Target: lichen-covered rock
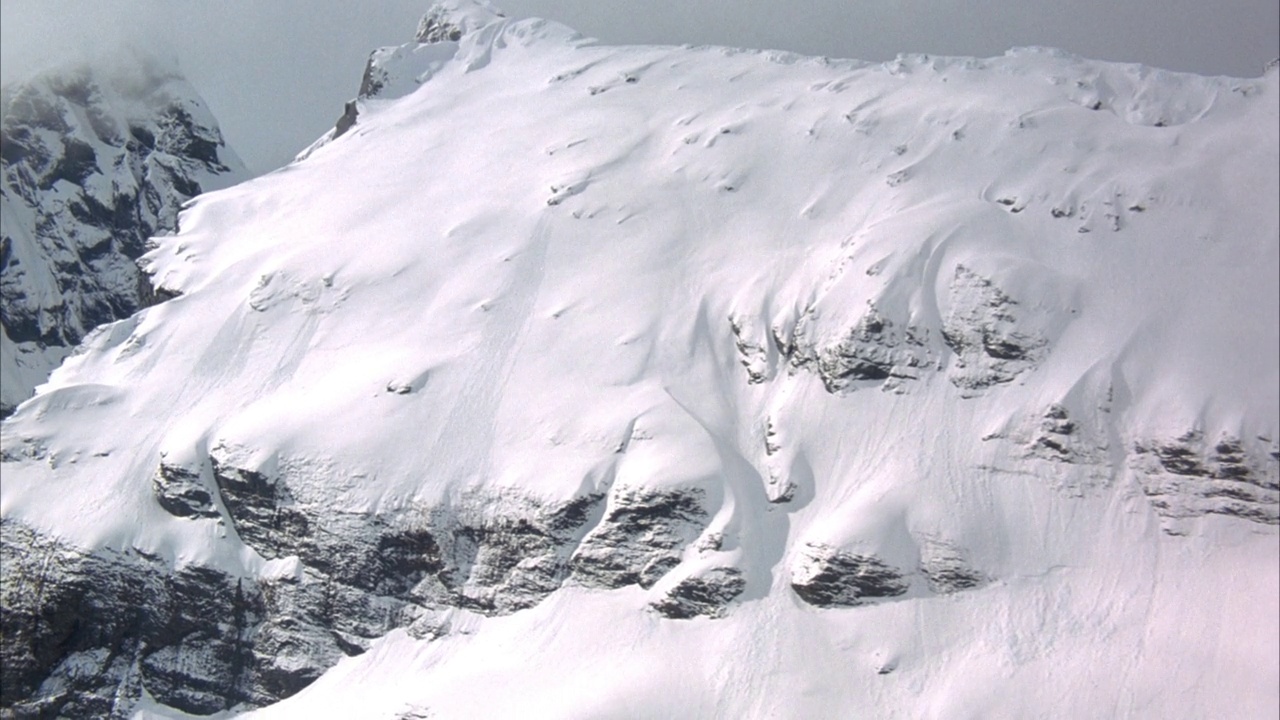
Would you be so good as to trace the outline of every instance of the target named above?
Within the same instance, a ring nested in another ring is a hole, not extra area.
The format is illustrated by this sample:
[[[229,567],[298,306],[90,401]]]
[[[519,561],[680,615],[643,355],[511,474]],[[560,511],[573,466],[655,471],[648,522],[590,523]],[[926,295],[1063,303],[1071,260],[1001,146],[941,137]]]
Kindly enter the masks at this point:
[[[573,579],[594,587],[615,588],[635,584],[648,589],[679,562],[685,547],[700,535],[710,519],[704,505],[704,491],[696,488],[657,490],[634,488],[615,488],[601,521],[582,541],[570,561]]]
[[[685,619],[701,616],[712,618],[723,617],[730,602],[740,595],[746,587],[746,581],[739,569],[731,567],[716,567],[701,573],[681,579],[660,599],[650,604],[661,615],[674,619]]]
[[[843,551],[823,544],[809,544],[804,547],[792,569],[791,585],[796,594],[807,603],[820,607],[850,607],[905,594],[911,584],[903,571],[891,566],[875,556]]]

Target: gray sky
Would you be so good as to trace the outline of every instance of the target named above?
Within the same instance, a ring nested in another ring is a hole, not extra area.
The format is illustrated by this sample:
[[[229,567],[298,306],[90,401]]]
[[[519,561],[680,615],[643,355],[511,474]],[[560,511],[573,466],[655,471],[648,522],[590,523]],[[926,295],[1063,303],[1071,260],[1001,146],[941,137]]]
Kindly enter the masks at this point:
[[[1259,76],[1266,62],[1280,54],[1280,9],[1273,0],[637,0],[495,0],[512,17],[538,16],[557,20],[609,43],[713,44],[783,49],[808,54],[882,61],[904,52],[988,57],[1015,46],[1048,45],[1091,58],[1131,62],[1210,75]],[[56,61],[89,51],[101,54],[128,42],[177,60],[184,72],[209,103],[230,142],[255,172],[280,166],[332,125],[346,100],[355,94],[367,54],[376,47],[408,42],[430,0],[96,0],[4,0],[0,7],[0,76],[6,83]]]

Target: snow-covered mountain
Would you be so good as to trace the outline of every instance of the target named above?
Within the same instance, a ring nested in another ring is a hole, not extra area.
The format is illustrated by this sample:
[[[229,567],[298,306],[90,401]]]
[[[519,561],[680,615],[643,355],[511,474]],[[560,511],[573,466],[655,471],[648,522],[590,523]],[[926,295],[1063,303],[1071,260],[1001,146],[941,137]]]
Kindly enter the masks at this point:
[[[1280,76],[1211,79],[1022,48],[989,60],[911,56],[880,65],[719,48],[603,47],[553,22],[505,19],[485,5],[452,1],[433,10],[414,44],[376,51],[343,122],[285,169],[197,199],[142,261],[167,300],[95,332],[3,426],[3,708],[18,717],[184,716],[407,718],[1274,717],[1280,705],[1280,445]]]
[[[180,204],[203,191],[225,187],[248,177],[240,160],[226,147],[216,122],[195,90],[172,70],[136,53],[106,69],[82,64],[48,71],[28,81],[4,87],[0,104],[4,120],[0,132],[0,197],[3,227],[0,249],[0,303],[3,335],[0,339],[0,413],[7,415],[44,380],[88,331],[101,324],[128,317],[150,301],[150,288],[135,265],[151,236],[173,232]]]

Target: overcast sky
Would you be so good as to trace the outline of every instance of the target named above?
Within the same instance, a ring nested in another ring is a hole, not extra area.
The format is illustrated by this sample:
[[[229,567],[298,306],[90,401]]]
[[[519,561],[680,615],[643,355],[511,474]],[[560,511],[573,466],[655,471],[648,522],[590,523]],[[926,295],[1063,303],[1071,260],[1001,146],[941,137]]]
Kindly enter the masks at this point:
[[[514,17],[538,16],[557,20],[608,43],[714,44],[791,50],[806,54],[883,61],[903,52],[989,57],[1015,46],[1048,45],[1091,58],[1131,62],[1210,75],[1259,76],[1268,61],[1280,54],[1280,7],[1272,0],[499,0],[495,4]],[[257,173],[280,166],[332,125],[346,100],[355,95],[365,60],[372,48],[408,42],[430,0],[4,0],[0,7],[0,76],[7,83],[57,61],[87,51],[101,52],[128,42],[176,60],[219,119],[228,140]]]

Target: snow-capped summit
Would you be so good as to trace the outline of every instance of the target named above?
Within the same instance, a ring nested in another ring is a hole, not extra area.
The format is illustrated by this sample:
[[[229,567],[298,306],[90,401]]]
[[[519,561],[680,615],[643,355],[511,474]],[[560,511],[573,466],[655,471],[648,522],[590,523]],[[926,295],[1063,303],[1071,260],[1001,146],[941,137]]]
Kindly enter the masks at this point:
[[[434,4],[421,19],[413,42],[380,48],[372,52],[366,64],[357,96],[345,104],[343,112],[332,129],[301,152],[296,159],[301,160],[351,129],[367,106],[397,99],[414,91],[448,63],[455,60],[482,65],[486,62],[487,54],[482,49],[488,47],[489,41],[481,31],[499,32],[506,15],[483,0],[449,0]]]
[[[1206,78],[1023,48],[994,59],[906,57],[880,65],[719,48],[603,47],[547,21],[498,19],[453,38],[376,53],[374,67],[409,69],[359,101],[358,119],[285,170],[197,199],[142,262],[167,301],[98,330],[3,427],[4,708],[69,717],[234,713],[255,717],[1037,717],[1272,717],[1280,707],[1280,594],[1280,201],[1279,78]]]
[[[135,54],[125,61],[94,69],[85,63],[48,71],[25,82],[4,87],[2,136],[3,263],[0,267],[0,295],[3,311],[0,412],[6,415],[41,383],[86,332],[101,324],[129,316],[149,301],[149,288],[135,265],[151,236],[175,231],[179,205],[203,191],[226,186],[245,177],[242,163],[225,145],[216,122],[195,90],[175,72],[152,59]]]
[[[507,16],[484,0],[445,0],[432,6],[420,21],[415,37],[419,43],[429,44],[447,41],[457,42],[465,35],[476,31]]]

